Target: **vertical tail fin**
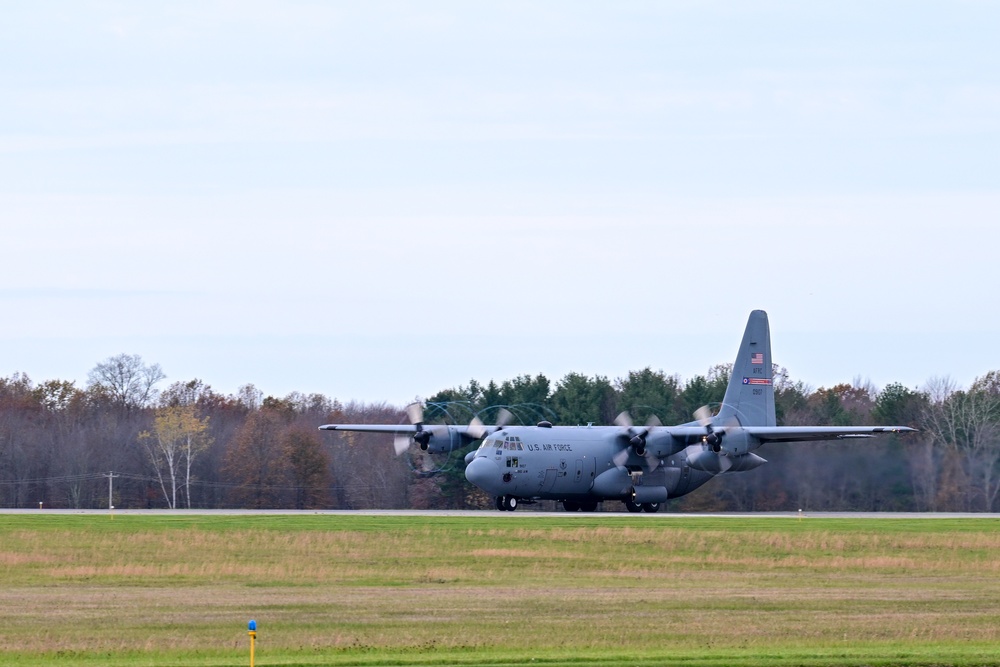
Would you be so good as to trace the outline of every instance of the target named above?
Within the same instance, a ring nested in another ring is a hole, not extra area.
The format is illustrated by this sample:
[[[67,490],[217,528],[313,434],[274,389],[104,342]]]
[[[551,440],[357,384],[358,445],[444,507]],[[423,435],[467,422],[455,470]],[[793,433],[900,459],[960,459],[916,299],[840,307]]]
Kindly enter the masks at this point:
[[[736,417],[742,426],[776,426],[769,326],[766,311],[756,310],[750,314],[746,329],[732,370],[732,374],[723,401],[723,405],[717,418],[720,423],[726,423]]]

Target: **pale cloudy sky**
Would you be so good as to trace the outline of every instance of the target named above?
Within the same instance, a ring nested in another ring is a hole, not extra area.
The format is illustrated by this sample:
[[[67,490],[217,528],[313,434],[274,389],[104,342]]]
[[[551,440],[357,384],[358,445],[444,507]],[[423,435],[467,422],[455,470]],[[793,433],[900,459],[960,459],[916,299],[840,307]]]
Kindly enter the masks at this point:
[[[963,384],[1000,365],[1000,40],[997,2],[289,2],[43,2],[3,3],[0,25],[0,373],[79,382],[98,361],[125,351],[161,365],[171,381],[198,377],[226,394],[251,381],[266,393],[319,392],[344,400],[405,402],[459,384],[542,372],[555,382],[569,371],[618,377],[647,366],[688,377],[733,359],[749,310],[769,310],[775,361],[815,388],[859,377],[915,387],[944,374]]]

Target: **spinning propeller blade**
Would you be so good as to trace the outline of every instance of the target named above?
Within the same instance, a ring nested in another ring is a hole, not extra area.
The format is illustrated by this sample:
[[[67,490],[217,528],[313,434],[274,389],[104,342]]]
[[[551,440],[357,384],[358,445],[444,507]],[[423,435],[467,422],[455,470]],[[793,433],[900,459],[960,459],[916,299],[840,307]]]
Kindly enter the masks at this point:
[[[486,427],[478,416],[474,416],[466,430],[467,435],[473,439],[480,439],[492,433],[500,430],[510,423],[513,418],[513,414],[505,408],[500,408],[497,412],[497,422],[491,429]]]
[[[628,450],[627,448],[623,448],[613,456],[613,461],[617,467],[622,467],[626,463],[629,456]]]
[[[656,415],[651,415],[643,428],[635,428],[633,420],[627,411],[622,411],[614,420],[615,424],[625,430],[624,436],[628,438],[629,445],[637,455],[644,458],[647,472],[652,472],[661,464],[659,459],[653,452],[646,450],[646,439],[655,428],[662,426],[662,423]],[[623,465],[628,457],[628,449],[624,449],[612,458],[618,466]]]
[[[514,414],[511,412],[505,408],[500,408],[498,412],[497,421],[498,430],[509,424],[513,420]]]
[[[424,414],[423,405],[417,401],[406,406],[405,408],[411,424],[416,425],[422,424]]]
[[[394,438],[393,444],[396,455],[399,456],[406,452],[410,445],[411,439],[408,435],[400,434],[396,434]]]
[[[482,438],[486,434],[486,430],[485,426],[478,416],[474,416],[467,429],[467,433],[471,438],[476,439]]]
[[[703,426],[708,426],[710,423],[713,415],[711,409],[707,405],[699,407],[695,412],[694,415],[697,421]]]

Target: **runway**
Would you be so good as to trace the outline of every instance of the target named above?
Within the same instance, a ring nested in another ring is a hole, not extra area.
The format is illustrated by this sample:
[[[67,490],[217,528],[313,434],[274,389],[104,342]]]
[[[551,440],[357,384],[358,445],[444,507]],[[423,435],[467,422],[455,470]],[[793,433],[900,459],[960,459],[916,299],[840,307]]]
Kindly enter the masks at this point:
[[[721,518],[738,519],[786,518],[836,519],[1000,519],[1000,513],[891,512],[806,512],[716,513],[679,513],[669,512],[647,513],[609,512],[546,512],[530,511],[502,512],[491,510],[252,510],[226,509],[113,509],[24,509],[0,508],[0,515],[90,515],[113,514],[117,516],[141,515],[182,516],[353,516],[420,517],[476,517],[493,516],[502,520],[537,517],[552,518],[556,517],[583,521],[595,517],[625,517],[651,521],[677,519]]]

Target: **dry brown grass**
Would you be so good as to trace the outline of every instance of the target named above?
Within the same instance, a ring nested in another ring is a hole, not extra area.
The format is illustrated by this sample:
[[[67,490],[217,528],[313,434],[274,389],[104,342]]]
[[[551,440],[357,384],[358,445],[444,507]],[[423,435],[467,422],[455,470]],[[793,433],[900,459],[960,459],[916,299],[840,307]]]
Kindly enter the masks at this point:
[[[84,521],[57,526],[0,525],[0,556],[4,585],[0,590],[0,652],[226,650],[245,643],[244,623],[252,616],[261,622],[261,644],[274,650],[341,650],[366,647],[414,649],[425,646],[494,650],[514,646],[543,652],[568,648],[662,650],[941,645],[950,647],[997,641],[1000,613],[1000,534],[990,522],[962,530],[930,522],[910,530],[884,524],[784,522],[744,524],[728,519],[689,525],[667,520],[635,524],[616,518],[594,518],[592,526],[549,525],[534,519],[498,521],[489,517],[461,522],[429,519],[367,523],[347,517],[259,522],[248,527],[196,521],[176,526],[123,517],[114,526]]]

